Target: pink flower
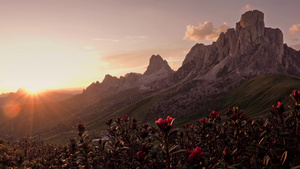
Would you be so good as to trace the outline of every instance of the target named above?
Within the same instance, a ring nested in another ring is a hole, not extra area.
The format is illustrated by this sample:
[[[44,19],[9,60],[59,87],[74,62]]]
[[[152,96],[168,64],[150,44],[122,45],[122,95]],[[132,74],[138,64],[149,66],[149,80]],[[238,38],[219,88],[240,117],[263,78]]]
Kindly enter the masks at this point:
[[[189,156],[190,155],[192,151],[189,149],[188,148],[185,152],[185,155]]]
[[[249,117],[247,120],[248,123],[251,123],[252,121]]]
[[[214,118],[216,115],[216,111],[214,109],[209,115],[209,117]]]
[[[160,128],[164,130],[165,129],[169,126],[170,128],[168,128],[168,131],[171,127],[172,130],[174,127],[173,123],[172,125],[173,121],[173,118],[169,116],[167,118],[163,120],[164,119],[160,118],[155,122]]]
[[[138,151],[140,152],[137,152],[137,159],[141,161],[144,160],[146,153],[142,151]]]
[[[217,114],[216,115],[216,119],[220,120],[221,118],[221,114],[219,113]]]
[[[279,107],[283,104],[280,102],[277,103],[277,108],[281,108]]]
[[[143,129],[141,135],[141,136],[144,140],[148,135],[148,131],[145,129]]]
[[[226,147],[223,151],[223,156],[230,154],[229,153]]]
[[[236,120],[237,118],[237,114],[235,112],[231,117],[232,120]]]
[[[72,148],[75,148],[76,143],[75,140],[69,140],[71,141],[70,144]]]
[[[135,122],[133,122],[131,127],[133,128],[131,129],[136,129],[137,127],[137,123]]]
[[[120,121],[120,117],[116,117],[116,120],[119,124]]]
[[[155,123],[159,125],[161,128],[165,128],[164,124],[165,124],[163,119],[161,118],[159,118]]]
[[[173,118],[169,116],[163,121],[166,123],[171,123],[173,119]]]
[[[203,125],[206,124],[206,120],[204,119],[200,119],[199,122],[201,122]]]
[[[85,128],[83,124],[81,123],[79,123],[78,126],[78,130],[83,132]]]
[[[293,91],[294,96],[295,96],[297,95],[295,94],[300,95],[300,91],[294,90]]]
[[[109,127],[112,123],[112,119],[111,118],[107,119],[106,125],[107,124]]]
[[[247,116],[243,113],[241,113],[240,116],[241,119],[245,118]]]
[[[194,148],[188,158],[188,161],[191,163],[196,163],[200,160],[199,159],[203,157],[204,153],[200,147],[195,147],[197,148]]]

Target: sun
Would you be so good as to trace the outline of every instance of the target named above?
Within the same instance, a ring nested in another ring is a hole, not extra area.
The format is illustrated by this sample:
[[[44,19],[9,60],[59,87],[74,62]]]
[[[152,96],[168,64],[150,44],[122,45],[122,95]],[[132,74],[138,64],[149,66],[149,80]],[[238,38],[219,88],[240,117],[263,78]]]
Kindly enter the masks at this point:
[[[47,90],[45,88],[41,87],[35,87],[33,86],[29,88],[25,88],[29,94],[34,95],[35,95],[43,91],[43,90]]]

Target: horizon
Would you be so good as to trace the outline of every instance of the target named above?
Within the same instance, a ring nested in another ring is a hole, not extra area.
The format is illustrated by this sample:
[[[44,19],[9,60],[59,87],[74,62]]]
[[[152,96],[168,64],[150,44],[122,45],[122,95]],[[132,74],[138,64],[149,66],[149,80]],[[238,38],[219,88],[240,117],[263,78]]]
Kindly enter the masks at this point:
[[[32,91],[47,89],[52,90],[64,90],[72,88],[84,89],[93,82],[102,81],[106,74],[118,77],[123,76],[128,72],[144,73],[151,55],[158,54],[167,61],[173,70],[177,70],[181,65],[188,51],[197,43],[208,45],[215,41],[219,34],[230,28],[235,28],[235,23],[239,22],[241,15],[247,11],[257,9],[264,13],[265,27],[278,28],[284,33],[284,43],[299,50],[300,28],[298,7],[300,2],[290,1],[290,3],[279,1],[250,1],[238,2],[233,0],[224,2],[190,1],[183,2],[178,0],[161,2],[133,1],[124,1],[104,2],[94,1],[84,2],[77,0],[68,0],[61,2],[57,0],[45,1],[29,0],[25,2],[19,0],[17,4],[6,0],[0,8],[3,24],[0,33],[0,54],[1,58],[0,69],[0,93],[16,92],[20,87]],[[218,4],[221,8],[215,8]],[[211,15],[212,11],[216,13]]]

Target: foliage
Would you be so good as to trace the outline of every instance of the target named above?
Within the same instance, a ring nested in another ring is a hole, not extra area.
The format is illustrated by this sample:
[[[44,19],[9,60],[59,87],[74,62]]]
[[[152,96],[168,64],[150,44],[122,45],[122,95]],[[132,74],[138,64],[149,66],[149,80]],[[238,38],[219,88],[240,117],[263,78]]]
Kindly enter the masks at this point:
[[[107,139],[102,138],[97,141],[92,141],[89,136],[85,126],[79,122],[77,127],[78,133],[78,139],[71,139],[69,145],[65,145],[43,144],[39,137],[26,137],[21,139],[17,142],[11,143],[4,140],[0,140],[0,168],[116,168],[215,168],[290,168],[299,166],[300,157],[299,144],[300,92],[295,90],[288,98],[290,105],[285,106],[280,102],[270,107],[271,116],[265,117],[261,117],[255,120],[248,118],[240,107],[234,107],[221,114],[213,110],[206,118],[201,119],[197,122],[192,124],[188,123],[179,129],[173,124],[175,119],[168,116],[166,119],[160,118],[156,121],[156,126],[152,126],[148,124],[140,124],[135,118],[131,118],[126,115],[115,119],[108,119],[106,123],[107,127]]]

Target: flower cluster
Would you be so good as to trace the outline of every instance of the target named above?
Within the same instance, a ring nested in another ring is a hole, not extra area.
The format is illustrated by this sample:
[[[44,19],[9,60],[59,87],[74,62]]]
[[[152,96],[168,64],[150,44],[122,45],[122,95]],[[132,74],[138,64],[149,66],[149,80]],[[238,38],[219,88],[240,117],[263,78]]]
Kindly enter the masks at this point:
[[[173,122],[174,120],[172,117],[168,116],[167,118],[163,120],[164,119],[160,118],[155,122],[159,127],[160,129],[165,131],[167,132],[174,128]]]
[[[201,158],[204,156],[204,153],[200,147],[197,147],[192,150],[187,149],[186,154],[189,154],[188,158],[188,162],[193,163],[198,163],[198,162],[200,159]]]
[[[174,118],[169,116],[165,119],[159,118],[154,127],[149,124],[139,124],[137,120],[126,115],[115,118],[110,118],[106,121],[107,127],[107,138],[94,141],[89,138],[88,131],[84,131],[89,127],[79,123],[77,126],[78,135],[74,139],[66,140],[66,145],[56,145],[43,143],[40,138],[26,137],[21,139],[17,142],[13,143],[0,139],[0,168],[117,168],[228,168],[290,168],[297,167],[297,159],[300,159],[300,150],[297,149],[300,145],[299,135],[300,133],[300,118],[298,106],[300,95],[300,91],[293,91],[290,98],[291,103],[295,103],[295,107],[289,106],[284,107],[284,102],[277,102],[277,105],[270,106],[270,115],[254,119],[247,117],[240,107],[234,107],[226,111],[224,116],[213,110],[205,118],[204,116],[198,121],[185,124],[181,130],[174,129]]]

